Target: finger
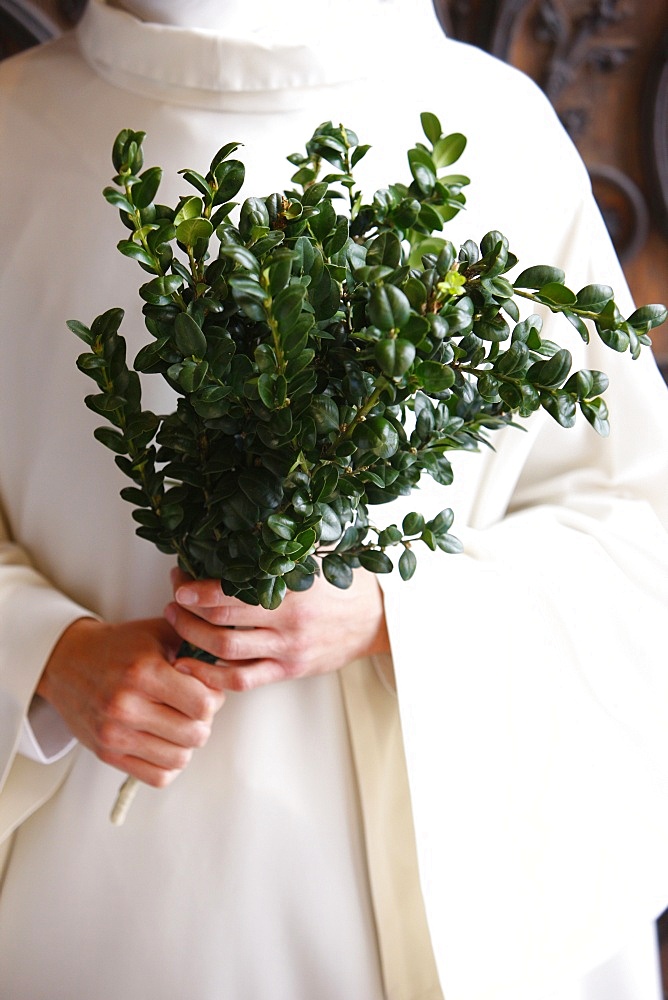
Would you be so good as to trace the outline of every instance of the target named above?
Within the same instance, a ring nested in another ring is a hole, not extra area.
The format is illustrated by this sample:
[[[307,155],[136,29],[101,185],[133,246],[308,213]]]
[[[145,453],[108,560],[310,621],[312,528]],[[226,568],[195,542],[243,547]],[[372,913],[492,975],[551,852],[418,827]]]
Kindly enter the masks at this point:
[[[286,680],[294,676],[286,665],[274,660],[260,660],[248,661],[242,664],[221,663],[216,665],[209,665],[199,661],[187,660],[182,662],[187,668],[192,670],[205,683],[204,677],[208,677],[211,684],[221,690],[236,692],[244,692]]]
[[[183,609],[175,602],[166,607],[164,615],[183,639],[224,661],[251,660],[270,658],[280,658],[284,651],[285,639],[281,634],[266,628],[224,628],[204,620],[197,615]]]
[[[201,660],[190,658],[185,658],[178,660],[175,664],[175,669],[186,675],[194,677],[211,689],[222,693],[225,689],[221,672],[222,661],[216,664],[210,664]]]
[[[105,706],[105,714],[112,719],[135,722],[134,728],[138,728],[136,721],[137,706],[142,705],[147,711],[151,705],[160,706],[173,710],[184,718],[209,723],[221,706],[222,702],[219,695],[192,678],[185,676],[164,661],[155,662],[148,660],[133,665],[124,675],[123,683],[117,687]]]
[[[159,766],[170,768],[184,766],[188,759],[181,760],[181,751],[188,753],[205,745],[210,735],[211,723],[187,718],[180,713],[161,705],[152,705],[137,696],[133,699],[127,698],[95,726],[93,750],[99,755],[110,754],[131,754],[142,757]]]
[[[174,744],[149,732],[136,731],[117,724],[106,724],[101,732],[99,745],[94,749],[98,756],[104,763],[110,763],[114,766],[122,766],[121,761],[129,757],[158,769],[169,771],[182,770],[189,764],[195,748]]]
[[[151,624],[155,628],[157,640],[161,643],[164,655],[169,661],[173,661],[176,657],[179,648],[181,644],[181,638],[174,630],[164,618],[153,620]]]
[[[210,604],[203,602],[190,603],[183,598],[183,591],[181,587],[175,594],[175,602],[185,609],[207,621],[218,626],[244,628],[268,628],[275,624],[275,620],[267,616],[274,613],[247,605],[232,598],[227,598],[228,603]]]
[[[219,615],[215,620],[217,624],[238,625],[243,626],[266,625],[274,613],[261,607],[247,604],[234,597],[230,597],[223,592],[219,580],[203,580],[195,581],[179,570],[172,570],[172,581],[175,600],[184,607],[198,613],[220,609]],[[209,620],[214,620],[212,616]]]
[[[188,749],[196,749],[205,745],[210,735],[213,718],[205,719],[191,718],[163,704],[154,704],[139,702],[133,712],[131,708],[124,720],[114,720],[124,728],[118,739],[120,745],[118,749],[129,751],[137,738],[137,734],[150,736],[172,746]]]
[[[149,763],[141,758],[130,755],[118,755],[110,754],[105,756],[99,755],[104,763],[116,768],[125,774],[131,776],[152,787],[159,788],[165,788],[177,777],[182,773],[183,768],[168,769]]]
[[[209,664],[203,661],[191,659],[184,659],[177,662],[176,669],[192,675],[211,688],[221,691],[246,691],[268,684],[287,679],[290,675],[289,670],[286,666],[275,661],[246,661],[242,663],[232,663],[220,661],[215,664]]]

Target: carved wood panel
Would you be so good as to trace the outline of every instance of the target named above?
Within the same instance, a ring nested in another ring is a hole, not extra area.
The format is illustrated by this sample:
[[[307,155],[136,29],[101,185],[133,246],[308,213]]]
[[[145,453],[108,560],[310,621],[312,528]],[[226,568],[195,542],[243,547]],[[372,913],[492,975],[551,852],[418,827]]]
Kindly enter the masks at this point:
[[[544,89],[583,156],[591,175],[593,188],[622,261],[629,284],[638,302],[668,300],[668,6],[665,0],[433,0],[448,34],[482,47],[527,72]],[[654,334],[655,354],[668,375],[668,331],[662,328]]]
[[[0,0],[0,60],[48,39],[76,23],[84,8],[86,0]]]

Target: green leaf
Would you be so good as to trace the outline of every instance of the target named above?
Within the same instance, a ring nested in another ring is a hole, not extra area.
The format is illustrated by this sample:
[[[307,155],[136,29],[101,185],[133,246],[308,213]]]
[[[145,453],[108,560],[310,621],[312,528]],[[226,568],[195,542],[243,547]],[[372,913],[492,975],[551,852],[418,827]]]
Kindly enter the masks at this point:
[[[343,529],[340,519],[332,507],[324,503],[318,503],[314,505],[315,511],[320,519],[319,526],[319,531],[320,541],[324,543],[337,542],[341,536]]]
[[[494,372],[500,375],[509,376],[515,375],[524,371],[528,364],[530,356],[530,351],[526,344],[519,340],[513,342],[508,350],[500,354],[494,364],[493,368]]]
[[[267,524],[274,534],[283,539],[288,540],[292,540],[295,536],[297,532],[297,524],[294,519],[282,514],[271,514],[267,520]]]
[[[137,506],[144,507],[150,506],[150,501],[143,490],[133,487],[126,487],[120,490],[120,495],[122,499]]]
[[[338,432],[340,424],[339,408],[334,400],[331,396],[323,394],[319,394],[312,397],[310,408],[310,413],[315,421],[318,433],[323,435],[334,431]]]
[[[142,286],[139,290],[139,294],[144,300],[153,305],[167,305],[172,303],[172,296],[180,290],[184,283],[184,278],[180,275],[174,274],[161,277],[157,277],[150,282]]]
[[[369,245],[366,257],[366,266],[371,267],[381,266],[393,269],[398,267],[401,261],[401,243],[395,232],[382,232],[372,240]],[[371,280],[367,276],[364,280]]]
[[[162,169],[158,167],[152,167],[141,174],[139,183],[135,184],[132,189],[132,199],[136,208],[142,209],[146,208],[153,203],[161,181],[162,175]]]
[[[85,402],[92,410],[105,416],[117,410],[122,410],[125,405],[125,400],[121,397],[117,395],[106,393],[102,393],[85,397]]]
[[[430,451],[425,453],[422,459],[422,464],[424,468],[435,481],[442,485],[448,486],[452,484],[454,476],[451,463],[445,456],[436,452]]]
[[[314,475],[311,484],[311,493],[314,501],[328,502],[336,497],[336,489],[339,478],[339,471],[336,466],[329,464],[318,469]]]
[[[572,362],[572,355],[565,349],[559,349],[549,360],[536,362],[529,368],[526,379],[534,385],[544,388],[552,388],[560,385],[568,376]]]
[[[463,545],[459,538],[449,534],[436,537],[436,545],[440,550],[450,554],[458,554],[463,552]]]
[[[322,569],[325,579],[331,584],[340,589],[347,589],[352,585],[353,579],[353,570],[346,560],[339,555],[333,554],[327,554],[322,561]]]
[[[239,231],[244,241],[248,241],[252,237],[254,230],[258,229],[268,231],[270,226],[270,222],[268,209],[263,199],[252,197],[246,199],[241,206],[239,224]]]
[[[254,354],[254,358],[260,372],[263,373],[275,373],[277,369],[277,361],[276,354],[273,347],[267,343],[261,343],[255,349]]]
[[[284,491],[281,479],[265,469],[260,468],[242,472],[239,476],[237,481],[240,488],[248,498],[260,508],[278,508],[283,499]]]
[[[405,548],[399,559],[398,567],[401,576],[404,581],[411,579],[415,572],[417,565],[417,559],[413,551],[409,548]]]
[[[600,395],[607,389],[609,381],[607,376],[603,372],[585,369],[576,372],[569,378],[564,387],[566,391],[573,392],[580,399],[588,399]]]
[[[371,147],[370,145],[366,144],[362,144],[357,147],[353,152],[351,158],[351,165],[353,169],[357,164],[367,153]]]
[[[436,517],[427,522],[427,527],[436,535],[442,535],[448,532],[454,520],[454,513],[450,508],[446,508],[439,513]]]
[[[610,326],[596,322],[596,328],[601,339],[608,347],[617,352],[623,353],[629,348],[630,342],[630,338],[628,332],[615,326]]]
[[[176,214],[173,221],[174,226],[178,229],[179,225],[185,220],[198,218],[202,216],[203,208],[203,204],[202,199],[196,196],[191,196],[183,200],[179,210]]]
[[[539,293],[541,299],[559,305],[575,305],[577,301],[576,295],[569,289],[561,283],[553,281],[541,286]]]
[[[89,328],[77,320],[68,320],[67,325],[70,330],[85,343],[90,346],[93,342],[94,338]]]
[[[327,236],[336,229],[337,221],[336,213],[330,200],[325,200],[318,206],[316,211],[309,216],[308,223],[309,227],[314,236],[319,242],[323,242]]]
[[[423,194],[430,194],[433,190],[437,180],[436,173],[436,166],[431,156],[424,150],[415,148],[408,151],[408,160],[412,176]]]
[[[119,132],[114,141],[112,149],[112,161],[116,171],[127,169],[141,170],[141,146],[146,134],[142,132],[135,132],[129,129],[124,129]]]
[[[225,567],[225,580],[235,583],[244,583],[253,579],[257,571],[257,567],[251,562],[236,561],[228,563]]]
[[[656,327],[666,322],[668,315],[666,308],[663,304],[650,304],[641,307],[633,312],[627,321],[632,327],[642,331]]]
[[[275,381],[269,373],[264,373],[259,376],[257,383],[258,392],[264,406],[271,410],[275,409],[276,405],[276,394]]]
[[[128,450],[127,443],[122,433],[107,427],[99,427],[94,430],[94,437],[109,449],[118,454],[127,454]]]
[[[404,534],[409,536],[420,534],[424,528],[425,523],[423,515],[415,512],[411,512],[405,516],[402,525]]]
[[[157,273],[156,259],[141,246],[131,240],[122,240],[117,244],[117,248],[123,255],[135,260],[151,269],[153,273]]]
[[[261,570],[269,575],[278,577],[292,571],[295,566],[295,561],[286,556],[276,553],[261,553],[258,563]]]
[[[562,284],[565,278],[564,272],[559,268],[543,265],[537,265],[526,269],[512,282],[515,288],[542,289],[542,287],[553,283]]]
[[[577,294],[577,302],[578,308],[596,312],[601,310],[609,301],[613,299],[614,294],[613,290],[610,286],[603,284],[589,284],[581,289]]]
[[[546,411],[564,428],[569,428],[574,425],[576,417],[576,405],[573,397],[565,388],[548,393],[541,394],[541,404]]]
[[[315,580],[315,572],[310,570],[302,564],[297,564],[292,571],[284,576],[285,583],[290,590],[297,592],[302,592],[311,588]]]
[[[467,144],[467,140],[465,136],[459,133],[453,133],[437,140],[434,146],[433,157],[435,163],[438,169],[448,166],[457,161],[462,155]]]
[[[315,319],[319,321],[327,319],[335,315],[340,305],[340,289],[338,283],[333,279],[329,269],[325,266],[317,278],[313,278],[308,289],[308,296],[314,310]]]
[[[344,248],[349,238],[349,223],[347,218],[343,216],[337,216],[336,226],[333,231],[324,242],[324,249],[327,256],[331,259]]]
[[[390,421],[379,415],[368,419],[357,426],[353,434],[354,441],[361,449],[370,451],[383,459],[389,458],[396,453],[399,446],[399,437],[396,429]]]
[[[590,339],[589,332],[585,323],[580,316],[577,315],[568,310],[563,310],[563,314],[571,323],[575,327],[584,343],[588,344]]]
[[[599,397],[589,402],[581,402],[581,409],[585,417],[597,433],[603,437],[607,437],[609,433],[610,429],[607,406],[603,399]]]
[[[207,340],[201,328],[189,314],[180,312],[177,316],[174,325],[174,337],[177,348],[184,356],[195,356],[201,359],[206,354],[207,346]]]
[[[178,170],[178,173],[208,199],[212,197],[213,192],[211,186],[204,176],[193,170],[189,169]]]
[[[411,313],[411,307],[408,298],[400,289],[393,285],[383,285],[373,289],[370,299],[367,305],[367,313],[370,323],[382,330],[400,329],[402,325],[406,323]]]
[[[213,226],[209,220],[201,217],[186,219],[176,227],[176,239],[185,246],[191,248],[195,246],[199,240],[203,240],[208,241],[213,232]]]
[[[234,275],[228,280],[236,301],[250,319],[257,320],[264,320],[266,316],[266,293],[259,283],[250,278]]]
[[[224,161],[234,152],[243,145],[239,142],[234,141],[224,144],[216,153],[211,162],[210,169],[213,174],[217,173]]]
[[[200,390],[196,396],[191,397],[190,403],[200,415],[205,417],[221,415],[226,412],[226,408],[220,409],[219,404],[229,397],[233,388],[229,385],[208,385]],[[217,407],[219,412],[215,412]]]
[[[94,319],[91,325],[91,331],[93,338],[102,341],[108,340],[113,334],[117,332],[124,316],[124,311],[119,308],[113,308],[106,311]]]
[[[245,247],[234,244],[220,246],[220,256],[232,259],[242,269],[259,278],[260,271],[259,262],[253,253]]]
[[[287,591],[287,587],[285,582],[280,576],[263,580],[259,580],[257,584],[257,595],[261,606],[266,609],[271,610],[275,610],[280,606]]]
[[[415,373],[416,377],[420,380],[423,390],[428,393],[438,393],[443,392],[452,387],[455,381],[455,373],[453,369],[446,365],[432,361],[425,361],[416,366]]]
[[[213,205],[217,206],[229,201],[235,197],[243,185],[245,177],[245,166],[240,160],[228,160],[217,165],[214,171],[214,175],[218,188],[214,196]]]
[[[106,187],[103,191],[103,195],[109,204],[117,208],[122,212],[132,215],[134,211],[134,207],[127,198],[121,192],[114,188],[110,187]]]
[[[301,200],[305,206],[314,206],[321,202],[327,193],[328,187],[327,183],[319,182],[310,186],[304,194]]]
[[[441,124],[438,118],[435,114],[428,112],[422,112],[420,116],[421,125],[425,135],[433,146],[441,137],[442,131]]]
[[[378,543],[381,548],[396,544],[402,540],[402,533],[396,525],[389,525],[389,526],[381,530],[378,536]]]
[[[187,359],[180,366],[180,370],[176,380],[183,391],[189,394],[196,391],[201,388],[208,371],[208,365],[206,361],[198,361]]]
[[[374,357],[384,374],[391,378],[399,378],[408,371],[413,363],[416,353],[416,348],[410,341],[402,338],[379,340],[374,349]]]
[[[288,335],[292,332],[303,308],[306,289],[300,283],[285,288],[278,292],[272,303],[272,312],[282,332]]]
[[[362,567],[373,573],[379,574],[383,574],[392,572],[393,566],[391,559],[384,553],[375,549],[368,548],[359,553],[359,561]]]

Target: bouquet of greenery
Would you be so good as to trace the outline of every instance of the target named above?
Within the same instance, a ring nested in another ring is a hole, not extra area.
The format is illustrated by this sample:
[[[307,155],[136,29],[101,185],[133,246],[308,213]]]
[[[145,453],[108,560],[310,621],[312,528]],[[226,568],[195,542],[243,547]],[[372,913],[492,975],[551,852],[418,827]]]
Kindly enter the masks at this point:
[[[215,156],[205,176],[189,168],[180,172],[197,193],[181,197],[173,208],[155,202],[162,174],[158,166],[143,170],[143,133],[124,129],[113,144],[114,184],[103,192],[130,233],[117,247],[152,277],[139,288],[149,340],[129,368],[120,327],[122,310],[110,309],[87,326],[73,320],[68,325],[89,347],[77,364],[99,387],[85,403],[112,424],[94,431],[133,483],[121,495],[133,505],[138,534],[178,558],[179,565],[194,577],[219,579],[224,592],[249,603],[276,609],[288,589],[306,590],[320,569],[329,582],[345,589],[358,565],[378,574],[394,569],[388,550],[399,549],[398,570],[405,580],[416,571],[415,542],[454,553],[462,547],[450,531],[454,513],[447,508],[430,520],[411,512],[398,524],[376,526],[369,508],[411,493],[425,472],[445,487],[453,481],[448,452],[477,449],[496,430],[543,407],[563,427],[573,426],[578,408],[599,434],[609,433],[603,372],[571,369],[571,353],[543,337],[537,313],[520,319],[519,298],[563,314],[588,342],[588,320],[608,347],[637,357],[651,329],[666,321],[666,307],[648,304],[624,320],[607,285],[592,283],[574,294],[557,267],[532,265],[512,280],[504,276],[518,263],[505,237],[495,230],[458,248],[436,233],[464,206],[466,177],[448,172],[467,144],[461,134],[444,135],[434,114],[421,114],[426,139],[407,151],[411,180],[378,190],[368,203],[357,189],[352,171],[368,150],[350,129],[327,122],[316,129],[303,154],[292,154],[294,190],[246,199],[233,222],[234,199],[244,182],[244,164],[233,156],[239,143],[227,143]],[[172,413],[156,414],[142,408],[140,375],[160,375],[176,393]],[[344,214],[335,208],[342,197],[348,202]]]
[[[572,427],[578,408],[599,434],[608,434],[605,374],[590,369],[571,373],[571,353],[541,336],[542,320],[535,312],[521,319],[518,298],[563,314],[587,343],[589,321],[609,348],[637,357],[651,329],[666,321],[666,307],[648,304],[624,319],[607,284],[591,284],[574,293],[557,267],[532,265],[512,280],[504,276],[518,263],[502,233],[493,231],[458,248],[437,234],[463,208],[468,177],[448,172],[466,146],[462,134],[444,135],[433,113],[420,116],[426,139],[407,151],[411,180],[378,190],[368,203],[356,188],[353,169],[369,150],[350,129],[327,122],[316,129],[303,154],[292,154],[294,189],[244,200],[234,222],[235,198],[244,181],[244,164],[233,156],[239,143],[227,143],[215,156],[205,176],[189,168],[180,172],[195,191],[172,208],[155,202],[162,174],[158,166],[143,170],[143,133],[124,129],[113,144],[114,184],[103,192],[130,233],[117,247],[152,277],[138,289],[150,340],[128,367],[119,309],[110,309],[87,326],[71,320],[69,326],[89,347],[77,364],[99,387],[85,403],[110,423],[94,432],[133,483],[120,493],[132,506],[138,534],[171,554],[192,577],[219,579],[225,594],[274,610],[289,590],[306,590],[320,571],[332,585],[348,588],[358,566],[379,574],[393,571],[389,550],[399,549],[398,570],[406,581],[416,570],[415,542],[448,552],[460,551],[450,508],[427,520],[421,513],[408,513],[401,522],[377,527],[369,508],[411,493],[425,473],[446,487],[453,479],[448,452],[478,449],[494,431],[543,407],[563,427]],[[175,393],[174,412],[159,415],[142,408],[140,374],[163,377]],[[111,818],[121,823],[136,782],[129,778]],[[345,213],[335,210],[340,198],[348,202]]]

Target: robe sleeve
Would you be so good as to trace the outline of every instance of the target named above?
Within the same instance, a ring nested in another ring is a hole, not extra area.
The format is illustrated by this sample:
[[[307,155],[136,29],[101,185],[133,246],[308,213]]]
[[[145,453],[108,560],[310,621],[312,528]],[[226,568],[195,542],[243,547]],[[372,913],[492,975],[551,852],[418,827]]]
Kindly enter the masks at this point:
[[[0,809],[0,839],[14,827],[18,818],[12,805],[18,803],[16,782],[9,777],[19,749],[37,684],[51,651],[62,633],[72,622],[91,613],[56,589],[32,567],[25,551],[11,540],[2,520],[0,520],[0,786],[2,790]],[[43,771],[46,765],[22,759],[21,772],[29,786],[40,767]],[[24,780],[20,793],[22,819],[29,812],[33,799]],[[44,782],[51,783],[53,779],[45,778],[34,783],[36,793],[35,806],[44,792]]]
[[[532,417],[525,433],[510,428],[500,433],[497,450],[480,474],[467,523],[452,526],[464,543],[463,555],[419,552],[416,576],[407,584],[388,576],[384,585],[407,760],[423,893],[445,995],[500,998],[542,995],[546,968],[567,974],[605,959],[632,928],[657,916],[668,902],[668,679],[665,654],[668,599],[668,393],[648,350],[635,362],[594,342],[585,354],[562,317],[555,317],[548,336],[572,348],[577,364],[610,374],[611,437],[601,440],[581,416],[575,429],[563,430],[543,412]],[[620,269],[592,197],[584,190],[569,219],[564,215],[561,259],[528,261],[562,264],[576,291],[592,281],[611,283],[623,312],[632,308]],[[421,503],[435,512],[448,505],[447,491],[426,483]],[[479,941],[485,941],[484,969],[475,950]]]

